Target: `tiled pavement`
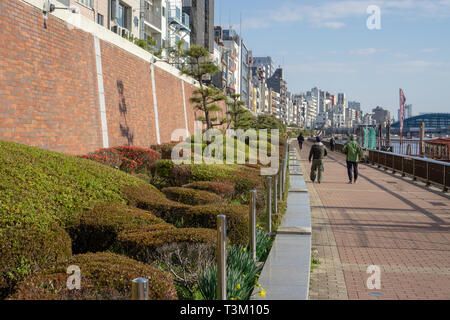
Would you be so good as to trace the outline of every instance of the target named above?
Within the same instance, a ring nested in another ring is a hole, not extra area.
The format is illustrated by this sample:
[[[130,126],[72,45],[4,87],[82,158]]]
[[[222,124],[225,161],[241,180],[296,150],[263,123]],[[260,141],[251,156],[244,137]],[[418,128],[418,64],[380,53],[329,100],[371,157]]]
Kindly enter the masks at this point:
[[[309,299],[450,299],[450,197],[427,189],[400,177],[366,165],[360,165],[360,177],[358,183],[349,185],[345,166],[345,155],[330,152],[325,164],[325,177],[322,184],[312,184],[308,174],[310,166],[307,159],[311,144],[306,143],[299,154],[309,193],[311,205],[312,237],[312,248],[320,262],[319,267],[312,272],[309,293]],[[371,274],[366,273],[368,265],[377,265],[381,271],[381,289],[368,290],[366,283]]]

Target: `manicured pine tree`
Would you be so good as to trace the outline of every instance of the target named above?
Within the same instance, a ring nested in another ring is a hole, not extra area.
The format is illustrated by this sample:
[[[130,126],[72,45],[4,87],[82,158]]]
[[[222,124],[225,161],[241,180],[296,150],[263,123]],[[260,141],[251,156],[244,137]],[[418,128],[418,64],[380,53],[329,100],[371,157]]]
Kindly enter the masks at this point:
[[[226,97],[221,90],[209,85],[204,85],[204,79],[207,77],[213,77],[216,72],[220,71],[219,67],[212,62],[210,54],[208,50],[201,46],[193,45],[183,53],[186,60],[186,66],[180,71],[184,74],[192,77],[199,82],[200,87],[194,91],[194,95],[190,99],[191,103],[195,103],[195,109],[200,111],[204,114],[198,120],[205,122],[207,127],[207,130],[222,126],[229,121],[225,118],[219,119],[217,115],[223,110],[218,106],[218,102],[226,100]]]

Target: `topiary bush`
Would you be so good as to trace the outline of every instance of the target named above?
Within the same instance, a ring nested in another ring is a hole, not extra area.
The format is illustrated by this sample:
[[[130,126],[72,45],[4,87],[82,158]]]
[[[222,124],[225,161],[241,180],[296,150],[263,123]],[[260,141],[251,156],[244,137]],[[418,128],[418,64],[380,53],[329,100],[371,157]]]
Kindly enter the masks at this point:
[[[129,187],[124,191],[132,206],[135,206],[141,209],[150,211],[158,217],[169,223],[178,227],[191,228],[203,228],[216,229],[216,223],[217,215],[224,214],[228,216],[227,225],[228,235],[232,243],[245,244],[248,240],[248,206],[236,205],[236,204],[216,206],[218,205],[191,206],[172,201],[166,198],[158,191],[153,193],[148,190],[149,186],[142,185],[137,187]]]
[[[229,238],[232,245],[245,245],[248,243],[249,217],[249,210],[247,206],[237,205],[230,204],[232,205],[217,206],[213,205],[191,207],[180,217],[185,227],[196,228],[202,228],[217,229],[217,215],[226,215],[227,219],[227,237]]]
[[[235,191],[235,183],[218,182],[202,181],[198,181],[200,182],[196,182],[184,185],[183,187],[193,189],[207,191],[214,193],[220,196],[225,199],[229,200],[233,198]]]
[[[21,225],[3,226],[0,230],[0,298],[4,297],[12,292],[18,282],[24,279],[34,272],[58,262],[68,260],[72,254],[71,249],[71,241],[69,236],[63,229],[56,225],[51,226],[44,228],[39,228],[34,225],[26,224]]]
[[[102,253],[92,253],[73,256],[67,263],[61,263],[54,267],[43,271],[31,277],[19,285],[17,292],[8,299],[15,300],[126,300],[131,299],[131,280],[141,277],[149,279],[149,300],[177,300],[177,295],[172,278],[168,273],[158,270],[154,267],[120,255],[106,252]],[[81,273],[81,290],[68,290],[66,284],[68,278],[67,269],[71,265],[79,266]]]
[[[92,209],[84,211],[67,229],[72,239],[72,249],[75,254],[82,253],[104,251],[109,249],[115,242],[119,233],[124,231],[131,232],[148,226],[157,225],[168,225],[166,222],[147,211],[142,210],[124,205],[111,203],[100,203],[95,205]]]
[[[165,229],[149,231],[140,230],[135,232],[129,233],[124,232],[119,235],[117,243],[115,247],[116,252],[122,252],[131,257],[145,263],[152,263],[163,255],[172,253],[178,250],[178,256],[187,258],[191,260],[195,260],[199,252],[208,255],[212,260],[215,252],[217,234],[215,230],[195,228],[181,229],[171,228],[173,229]],[[198,253],[192,252],[194,248]]]
[[[223,203],[224,199],[218,195],[207,191],[191,189],[187,188],[179,187],[173,187],[169,188],[165,188],[161,190],[165,195],[169,199],[178,202],[190,205],[203,205],[210,204]]]

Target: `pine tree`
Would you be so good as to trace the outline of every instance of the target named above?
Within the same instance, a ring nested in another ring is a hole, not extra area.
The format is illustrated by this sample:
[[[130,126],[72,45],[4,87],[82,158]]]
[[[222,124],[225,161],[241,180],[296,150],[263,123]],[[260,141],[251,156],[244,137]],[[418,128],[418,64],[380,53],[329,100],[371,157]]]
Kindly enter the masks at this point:
[[[227,121],[226,117],[219,120],[217,115],[223,110],[218,106],[218,102],[226,100],[226,96],[222,93],[222,91],[210,85],[205,85],[203,81],[207,77],[211,77],[220,70],[211,60],[209,51],[205,47],[193,45],[188,50],[184,52],[184,56],[186,59],[186,66],[182,68],[182,73],[192,77],[199,82],[200,87],[194,91],[194,96],[190,98],[191,103],[195,103],[195,109],[200,110],[204,115],[197,120],[205,122],[208,130],[213,128],[223,126]]]

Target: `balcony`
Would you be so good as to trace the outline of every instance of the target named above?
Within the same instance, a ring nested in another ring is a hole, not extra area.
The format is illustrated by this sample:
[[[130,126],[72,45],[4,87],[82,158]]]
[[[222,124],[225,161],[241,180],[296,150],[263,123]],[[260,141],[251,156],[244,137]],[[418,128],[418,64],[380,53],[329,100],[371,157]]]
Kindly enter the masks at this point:
[[[146,8],[144,11],[144,22],[158,31],[161,32],[162,23],[162,19],[161,8],[157,7],[158,8]]]
[[[190,21],[190,16],[187,14],[182,12],[182,9],[178,7],[171,7],[169,10],[168,20],[169,24],[175,25],[179,30],[190,31],[189,25]]]

